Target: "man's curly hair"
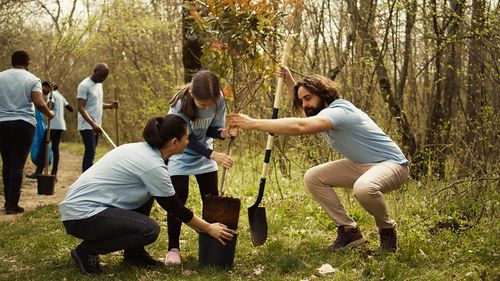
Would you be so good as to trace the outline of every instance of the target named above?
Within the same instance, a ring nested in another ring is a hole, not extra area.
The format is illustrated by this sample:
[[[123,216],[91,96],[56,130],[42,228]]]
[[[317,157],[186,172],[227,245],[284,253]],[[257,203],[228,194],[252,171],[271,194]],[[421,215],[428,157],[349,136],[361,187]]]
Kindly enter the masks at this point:
[[[337,83],[330,79],[324,76],[315,74],[310,76],[306,76],[303,80],[297,83],[296,84],[293,89],[293,112],[297,113],[302,111],[302,101],[298,97],[298,89],[301,87],[308,89],[311,93],[320,97],[320,102],[325,102],[329,104],[335,100],[339,99],[339,87]]]

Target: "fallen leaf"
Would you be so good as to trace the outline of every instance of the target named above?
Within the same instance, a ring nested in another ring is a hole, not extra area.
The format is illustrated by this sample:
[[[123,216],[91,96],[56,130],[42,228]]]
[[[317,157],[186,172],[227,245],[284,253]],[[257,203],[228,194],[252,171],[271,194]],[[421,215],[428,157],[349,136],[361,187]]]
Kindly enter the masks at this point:
[[[264,268],[265,267],[259,264],[254,270],[253,273],[254,275],[259,276],[263,273]]]
[[[336,272],[337,270],[338,269],[334,268],[329,264],[324,264],[319,268],[317,269],[319,274],[324,275]]]

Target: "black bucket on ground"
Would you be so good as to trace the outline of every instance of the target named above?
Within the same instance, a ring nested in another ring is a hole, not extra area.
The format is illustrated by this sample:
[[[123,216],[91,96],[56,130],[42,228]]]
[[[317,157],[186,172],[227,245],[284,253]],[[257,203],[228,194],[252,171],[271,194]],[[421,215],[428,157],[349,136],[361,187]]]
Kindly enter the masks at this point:
[[[55,180],[55,176],[53,175],[38,175],[37,178],[37,191],[38,195],[53,195],[54,193]]]
[[[201,266],[210,266],[221,269],[229,269],[233,266],[234,260],[238,234],[233,232],[233,238],[229,241],[225,240],[226,245],[223,245],[217,240],[208,234],[200,231],[199,236],[199,262]]]

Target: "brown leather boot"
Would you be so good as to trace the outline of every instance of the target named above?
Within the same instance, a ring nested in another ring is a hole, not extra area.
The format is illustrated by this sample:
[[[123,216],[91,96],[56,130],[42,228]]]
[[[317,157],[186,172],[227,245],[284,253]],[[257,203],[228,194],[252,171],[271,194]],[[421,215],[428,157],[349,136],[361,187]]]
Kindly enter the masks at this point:
[[[337,250],[343,248],[351,248],[359,245],[365,242],[367,240],[363,236],[359,228],[358,227],[354,228],[345,228],[345,226],[339,226],[337,230],[338,234],[336,239],[333,244],[328,247],[329,250]]]

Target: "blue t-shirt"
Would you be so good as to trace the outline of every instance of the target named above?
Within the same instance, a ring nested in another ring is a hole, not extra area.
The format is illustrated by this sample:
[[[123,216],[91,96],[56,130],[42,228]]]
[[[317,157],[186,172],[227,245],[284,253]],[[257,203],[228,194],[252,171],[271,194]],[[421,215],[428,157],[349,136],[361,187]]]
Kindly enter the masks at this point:
[[[103,103],[103,88],[102,83],[97,83],[93,81],[90,77],[86,77],[78,86],[77,95],[77,99],[82,99],[86,100],[85,109],[94,122],[100,126],[102,125]],[[85,120],[78,111],[78,130],[92,130],[92,126]]]
[[[40,79],[26,70],[16,68],[12,68],[7,70],[0,72],[0,122],[7,121],[22,120],[36,126],[35,113],[35,108],[31,98],[31,92],[42,92],[42,87]]]
[[[59,91],[55,90],[56,91],[52,91],[52,94],[54,106],[52,110],[53,110],[55,114],[54,118],[50,120],[51,129],[57,130],[61,130],[65,131],[66,129],[66,125],[64,117],[64,108],[69,104],[62,94],[61,95]]]
[[[175,194],[165,163],[159,150],[152,147],[145,142],[122,145],[106,154],[90,168],[83,173],[70,187],[65,199],[59,205],[62,221],[71,220],[76,220],[88,218],[110,207],[132,210],[140,207],[152,197],[169,197]]]
[[[190,137],[193,137],[201,143],[207,146],[208,148],[213,149],[213,139],[206,135],[208,127],[224,127],[224,122],[226,107],[226,103],[222,94],[219,99],[208,109],[196,108],[196,114],[197,118],[195,121],[191,121],[187,116],[180,112],[181,104],[180,99],[175,106],[170,108],[168,114],[175,114],[183,118],[187,123],[189,127]],[[217,165],[216,161],[207,158],[188,148],[186,148],[182,154],[171,156],[168,163],[169,175],[195,175],[217,171]]]
[[[390,161],[407,166],[408,161],[396,143],[387,135],[382,130],[368,115],[356,107],[348,101],[341,99],[337,99],[329,105],[329,107],[322,110],[318,115],[323,116],[329,119],[333,126],[333,130],[329,130],[321,133],[331,146],[352,161],[360,163],[378,163],[386,161]]]

